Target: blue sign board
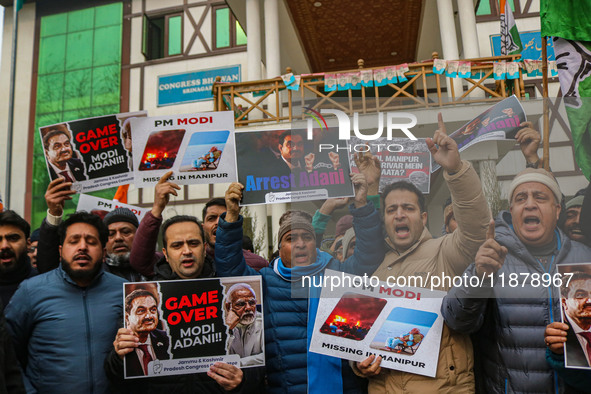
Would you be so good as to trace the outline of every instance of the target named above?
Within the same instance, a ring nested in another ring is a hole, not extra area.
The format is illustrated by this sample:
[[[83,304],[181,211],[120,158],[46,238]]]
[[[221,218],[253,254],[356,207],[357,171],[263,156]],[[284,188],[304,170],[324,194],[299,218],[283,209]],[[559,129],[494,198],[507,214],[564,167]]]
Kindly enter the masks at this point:
[[[540,31],[532,31],[528,32],[524,32],[520,33],[521,42],[524,48],[520,55],[522,55],[521,59],[542,60],[542,56],[541,52],[542,46],[542,39]],[[501,39],[500,35],[491,35],[490,37],[493,56],[501,56]],[[555,60],[555,56],[553,48],[552,40],[550,37],[547,41],[547,53],[549,61]]]
[[[241,65],[234,66],[211,69],[194,72],[177,74],[158,77],[158,106],[164,106],[168,105],[199,101],[212,100],[212,86],[217,76],[221,76],[221,82],[241,82]]]

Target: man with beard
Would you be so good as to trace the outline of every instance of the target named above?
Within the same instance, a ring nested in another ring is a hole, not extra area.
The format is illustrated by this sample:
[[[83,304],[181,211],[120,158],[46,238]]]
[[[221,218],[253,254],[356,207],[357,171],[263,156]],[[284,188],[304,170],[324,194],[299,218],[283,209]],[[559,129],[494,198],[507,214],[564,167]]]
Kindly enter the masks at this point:
[[[152,209],[146,215],[140,224],[134,239],[134,244],[131,251],[130,260],[131,267],[144,276],[150,278],[155,275],[155,267],[163,257],[162,253],[154,251],[157,241],[159,231],[163,220],[162,213],[168,203],[171,194],[176,196],[180,188],[176,183],[168,181],[173,172],[171,171],[162,176],[156,187]],[[203,229],[205,237],[205,249],[208,257],[213,261],[215,252],[216,234],[220,215],[226,212],[225,200],[221,198],[213,198],[207,202],[203,210]],[[243,254],[248,265],[257,271],[264,267],[268,266],[268,261],[253,253],[243,249]]]
[[[117,329],[122,310],[120,295],[123,279],[103,271],[102,266],[108,235],[107,230],[101,219],[86,212],[77,212],[60,224],[58,231],[60,242],[59,251],[61,263],[58,268],[23,282],[14,295],[6,310],[6,317],[24,375],[27,392],[67,393],[108,393],[108,384],[103,367],[102,359],[108,352]]]
[[[0,296],[2,300],[2,304],[5,308],[6,306],[22,281],[37,275],[37,270],[31,266],[27,252],[30,245],[29,237],[30,233],[30,226],[23,218],[13,211],[8,210],[0,213]]]
[[[228,350],[228,354],[238,354],[241,358],[241,366],[258,365],[264,364],[263,343],[263,329],[262,320],[257,313],[256,308],[257,302],[255,293],[251,286],[245,283],[238,283],[230,287],[226,295],[225,312],[225,320],[231,332],[231,337]]]
[[[138,219],[132,211],[126,208],[116,208],[105,216],[103,220],[108,229],[109,235],[106,247],[107,258],[105,259],[104,266],[105,271],[121,277],[130,281],[141,281],[145,278],[132,268],[129,263],[131,249],[138,226]],[[44,273],[56,268],[59,264],[59,257],[58,248],[59,242],[56,229],[62,221],[64,205],[66,200],[70,200],[75,192],[71,188],[72,183],[66,181],[61,177],[50,182],[44,197],[48,206],[47,215],[41,225],[38,245],[37,262],[39,272]]]
[[[129,261],[133,242],[139,223],[136,215],[129,209],[120,207],[108,213],[103,220],[109,231],[109,238],[106,248],[107,256],[105,270],[133,282],[142,281],[144,277],[131,268]]]
[[[149,361],[158,360],[170,359],[170,355],[167,351],[171,343],[166,331],[157,329],[159,321],[158,312],[158,303],[154,294],[147,290],[141,289],[137,289],[130,293],[125,299],[125,316],[126,326],[136,335],[139,340],[137,348],[125,358],[127,376],[138,376],[147,375]]]
[[[581,211],[584,199],[586,189],[582,189],[577,192],[573,198],[566,203],[566,218],[562,227],[567,236],[573,240],[583,243],[591,247],[591,240],[589,240],[583,232],[581,226]]]

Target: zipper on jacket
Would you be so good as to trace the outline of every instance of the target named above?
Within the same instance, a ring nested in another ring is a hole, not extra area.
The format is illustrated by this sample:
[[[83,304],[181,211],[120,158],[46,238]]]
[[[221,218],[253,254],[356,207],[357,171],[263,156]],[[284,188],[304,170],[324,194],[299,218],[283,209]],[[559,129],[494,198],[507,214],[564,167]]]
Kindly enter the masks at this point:
[[[91,342],[90,333],[91,333],[88,313],[87,298],[87,292],[86,288],[83,292],[83,301],[86,330],[88,360],[89,376],[90,379],[89,384],[89,389],[88,393],[91,394],[93,393],[93,383],[94,381],[92,365],[92,359]]]

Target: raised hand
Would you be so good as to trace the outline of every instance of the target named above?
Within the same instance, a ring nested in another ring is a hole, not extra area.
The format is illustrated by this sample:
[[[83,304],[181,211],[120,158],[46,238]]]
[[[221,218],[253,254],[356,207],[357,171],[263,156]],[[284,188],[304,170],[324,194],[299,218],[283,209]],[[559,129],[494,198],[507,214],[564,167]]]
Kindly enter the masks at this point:
[[[62,216],[65,203],[66,200],[72,200],[71,196],[77,192],[71,189],[72,182],[67,182],[63,177],[58,177],[49,183],[48,187],[45,194],[45,198],[49,213],[54,216]]]
[[[364,174],[368,184],[369,189],[368,192],[369,195],[377,195],[379,192],[379,183],[381,175],[381,163],[379,158],[375,157],[370,151],[361,153],[361,152],[354,154],[354,160],[357,167],[362,174]]]
[[[120,328],[117,333],[115,339],[113,343],[114,349],[119,357],[122,359],[126,356],[125,355],[131,352],[138,347],[139,339],[137,335],[131,330],[126,328]]]
[[[207,372],[208,376],[215,380],[224,390],[229,391],[234,389],[239,386],[242,381],[243,377],[243,373],[240,368],[226,363],[220,362],[216,362],[211,366],[209,371]]]
[[[541,137],[539,132],[533,128],[533,124],[530,122],[525,122],[521,124],[523,128],[519,130],[515,136],[515,139],[519,142],[522,153],[525,158],[527,163],[535,163],[539,162],[539,157],[537,153],[540,145]]]
[[[153,206],[151,212],[154,217],[159,218],[169,201],[171,195],[178,196],[177,190],[182,189],[177,184],[167,180],[172,176],[173,171],[167,171],[160,179],[155,187],[154,201]]]
[[[358,369],[365,377],[369,377],[377,375],[381,372],[381,366],[380,366],[382,359],[379,355],[376,360],[375,354],[368,357],[368,358],[361,362],[357,362],[356,365]]]
[[[435,161],[445,170],[449,173],[456,173],[461,169],[462,165],[457,144],[452,138],[447,135],[446,128],[442,118],[442,114],[438,112],[438,128],[435,132],[433,138],[427,138],[426,141],[428,147]]]
[[[226,206],[227,210],[225,220],[228,222],[234,222],[238,220],[240,207],[239,208],[239,203],[242,198],[242,194],[244,187],[241,183],[233,182],[228,188],[225,194],[225,198]]]
[[[312,172],[314,168],[315,154],[313,153],[308,153],[304,158],[306,171],[308,172]]]
[[[480,247],[476,255],[475,260],[476,272],[478,276],[493,274],[495,273],[503,266],[505,258],[508,252],[507,248],[501,245],[494,239],[495,235],[495,227],[494,220],[491,219],[487,233],[485,242]]]
[[[357,208],[367,205],[367,197],[368,187],[367,182],[364,175],[360,173],[351,173],[350,176],[355,189],[354,204],[356,208]]]

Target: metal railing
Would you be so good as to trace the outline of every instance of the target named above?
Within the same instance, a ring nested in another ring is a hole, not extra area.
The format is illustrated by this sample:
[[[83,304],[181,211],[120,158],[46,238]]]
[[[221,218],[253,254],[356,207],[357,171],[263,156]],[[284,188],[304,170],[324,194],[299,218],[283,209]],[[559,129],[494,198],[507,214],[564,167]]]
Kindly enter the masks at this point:
[[[337,90],[328,92],[324,90],[324,73],[301,75],[299,91],[288,90],[280,77],[272,79],[234,83],[221,83],[218,76],[213,86],[214,111],[233,111],[235,115],[235,126],[240,127],[257,123],[290,122],[304,117],[301,111],[294,113],[294,108],[308,106],[315,110],[321,108],[336,108],[350,115],[354,112],[369,113],[412,108],[431,108],[500,100],[514,94],[519,98],[523,98],[524,88],[522,71],[519,67],[519,78],[510,81],[489,79],[494,73],[494,63],[503,61],[510,62],[520,58],[520,55],[512,55],[461,60],[471,62],[472,75],[479,73],[479,78],[461,78],[468,87],[457,93],[454,88],[454,79],[433,72],[433,60],[408,64],[409,71],[405,73],[407,81],[383,86],[363,87],[359,89]],[[359,59],[358,69],[333,72],[337,74],[355,72],[363,69],[363,60]],[[481,91],[476,98],[473,92]],[[433,53],[433,59],[437,59],[437,53]],[[383,69],[383,66],[368,69]],[[441,87],[447,82],[448,88]],[[292,71],[288,68],[287,73]]]

